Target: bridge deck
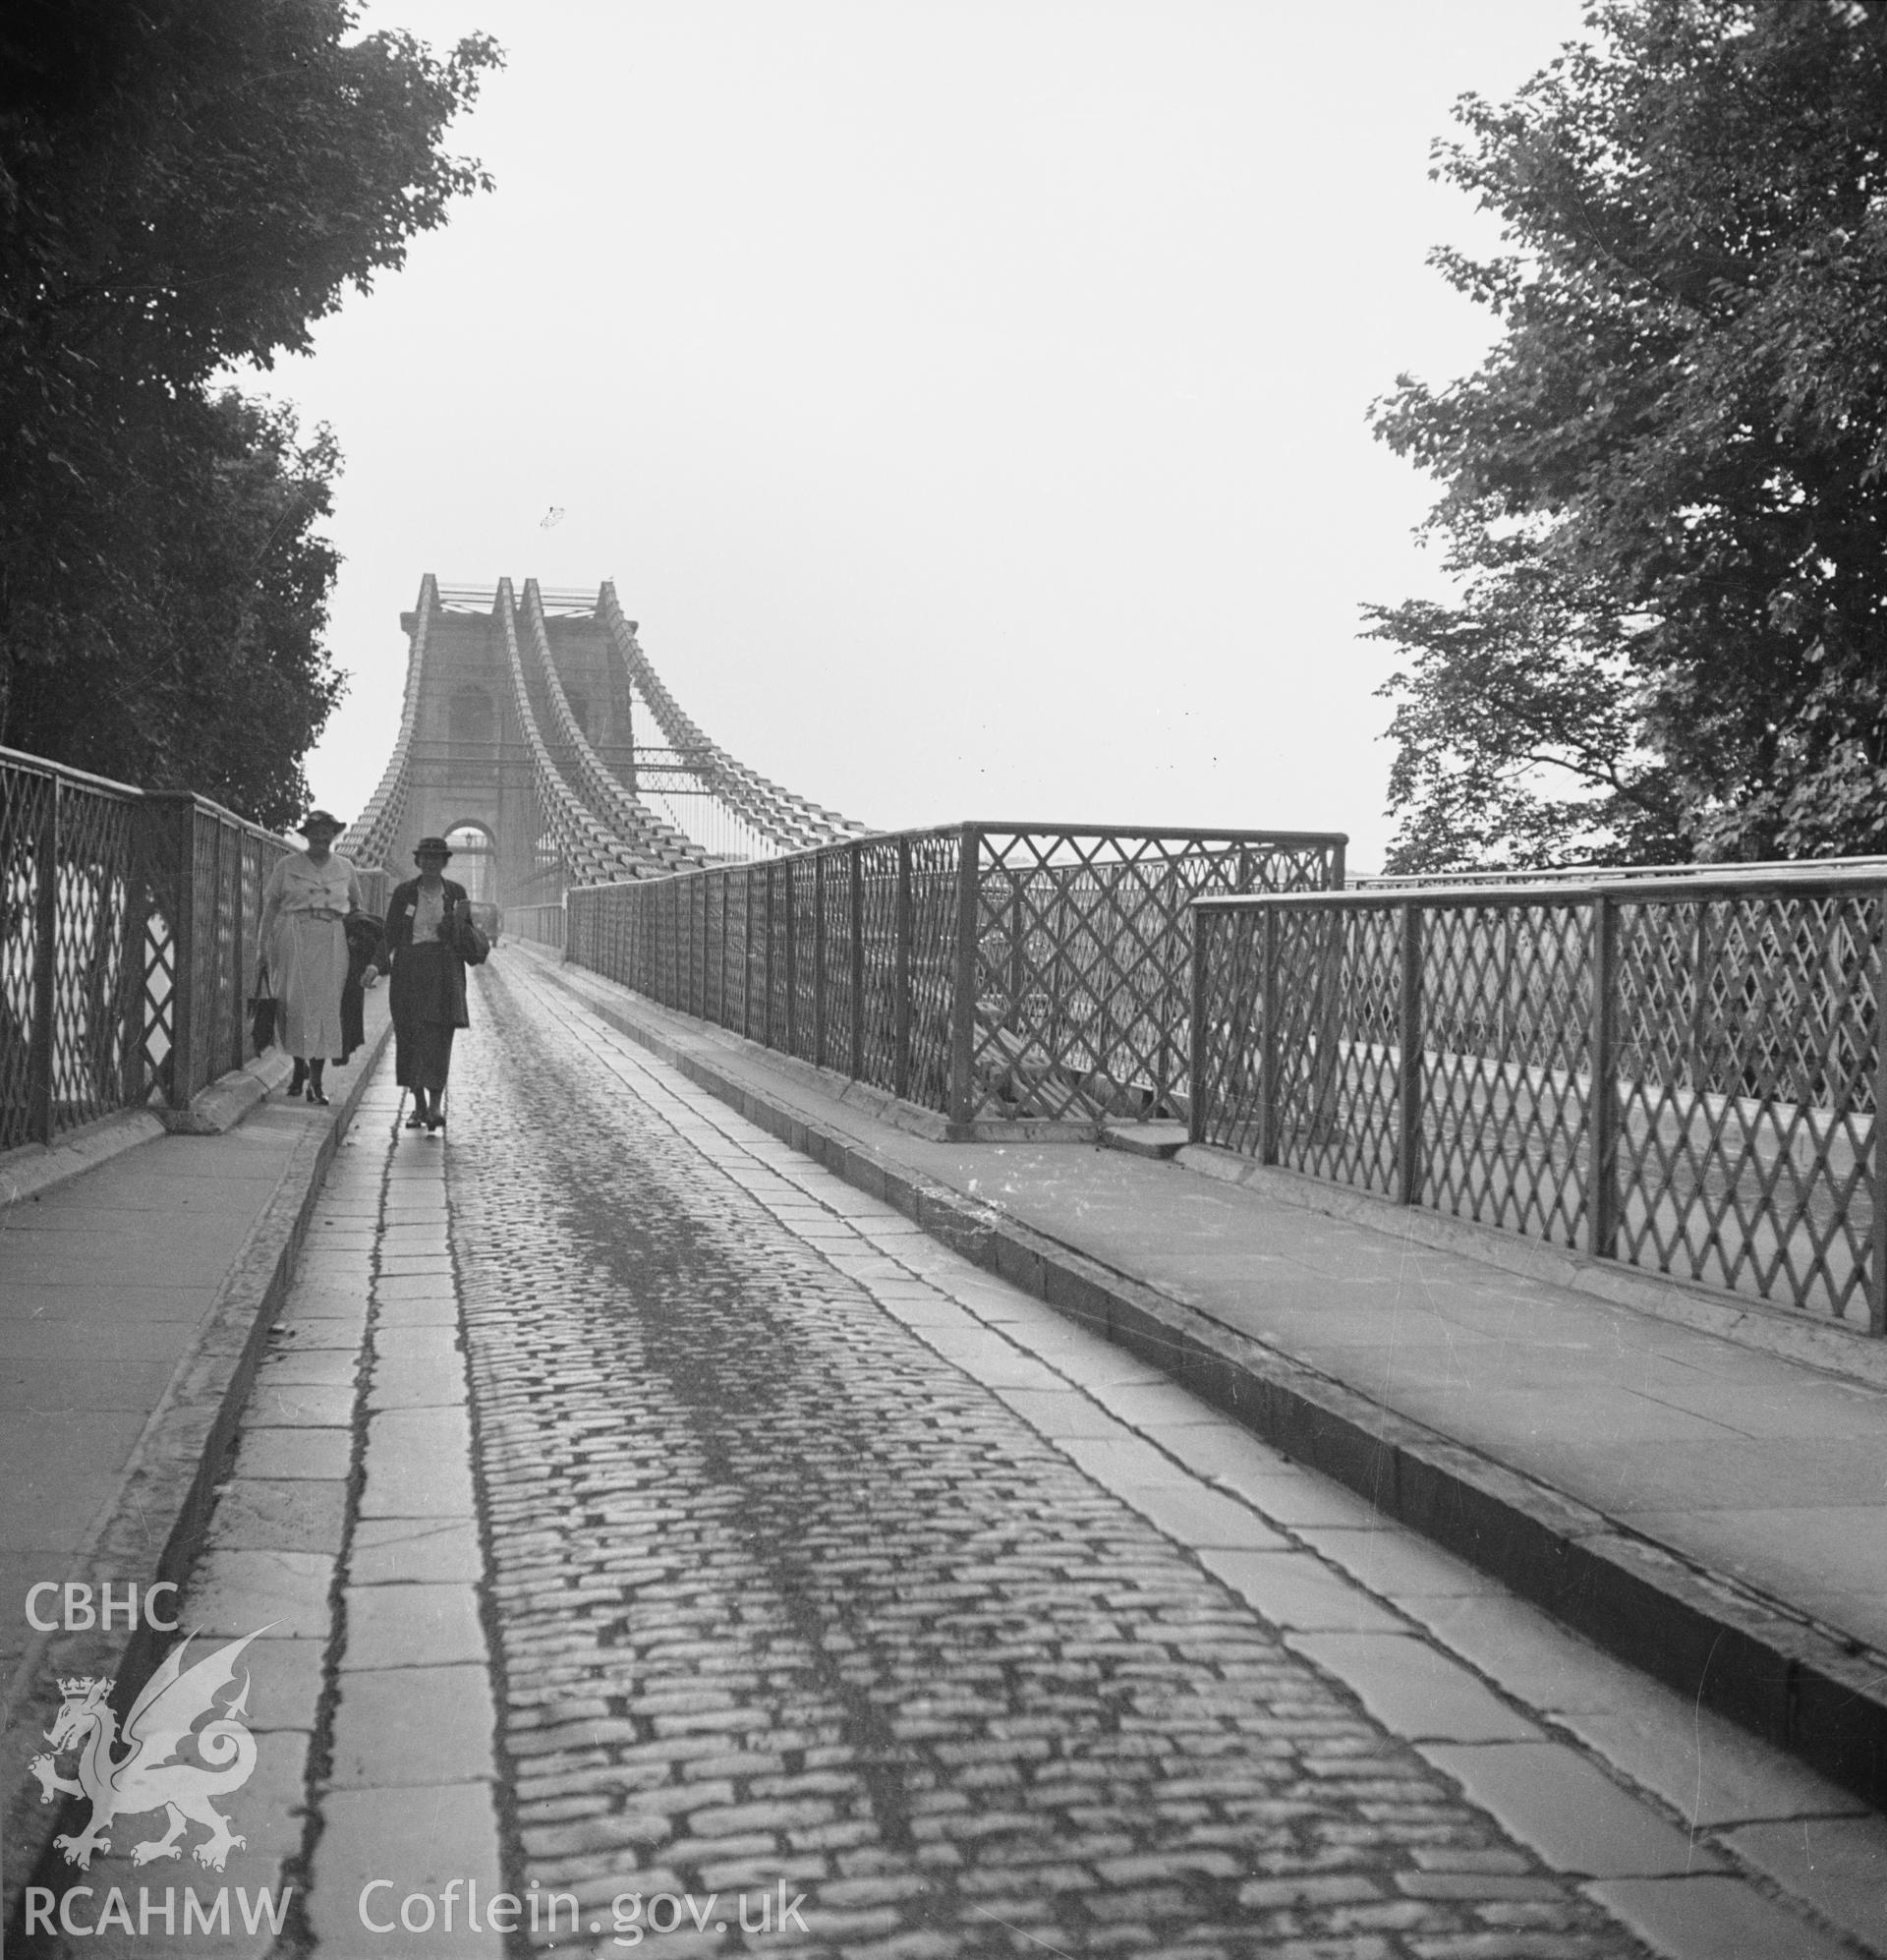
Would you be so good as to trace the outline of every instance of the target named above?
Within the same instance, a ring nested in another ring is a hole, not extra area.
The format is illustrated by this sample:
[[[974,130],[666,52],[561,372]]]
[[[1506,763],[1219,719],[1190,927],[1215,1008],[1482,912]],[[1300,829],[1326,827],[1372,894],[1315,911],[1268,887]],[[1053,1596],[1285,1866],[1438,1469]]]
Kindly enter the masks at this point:
[[[227,1805],[251,1839],[226,1872],[231,1884],[296,1883],[316,1954],[357,1951],[363,1884],[436,1905],[453,1879],[573,1897],[604,1952],[624,1896],[666,1893],[707,1916],[803,1897],[804,1952],[965,1953],[1115,1949],[1369,1954],[1500,1951],[1833,1954],[1887,1949],[1887,1828],[1856,1799],[1598,1649],[1184,1391],[749,1123],[694,1080],[706,1071],[857,1150],[853,1170],[961,1194],[940,1227],[1013,1232],[1265,1340],[1308,1380],[1350,1385],[1394,1427],[1416,1421],[1579,1492],[1589,1506],[1872,1635],[1879,1596],[1854,1585],[1877,1512],[1887,1400],[1870,1387],[1113,1152],[933,1144],[881,1126],[753,1058],[507,945],[480,976],[443,1144],[390,1130],[395,1095],[382,1066],[325,1188],[187,1601],[186,1622],[233,1636],[273,1621],[254,1664],[262,1767]],[[374,1952],[500,1952],[486,1931],[372,1938]],[[128,1876],[131,1833],[86,1874],[97,1895]],[[674,1067],[595,1009],[690,1051]],[[0,1289],[33,1248],[0,1233]],[[219,1881],[189,1865],[155,1869],[205,1895]],[[1766,1536],[1762,1512],[1799,1512],[1788,1534]]]

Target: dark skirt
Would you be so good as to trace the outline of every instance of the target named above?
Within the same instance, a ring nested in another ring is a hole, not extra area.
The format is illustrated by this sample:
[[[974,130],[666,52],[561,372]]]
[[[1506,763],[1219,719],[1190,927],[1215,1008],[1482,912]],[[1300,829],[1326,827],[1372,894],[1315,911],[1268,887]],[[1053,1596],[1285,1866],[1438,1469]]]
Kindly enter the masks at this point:
[[[438,1093],[446,1089],[455,1028],[449,1024],[420,1022],[408,1027],[395,1027],[395,1060],[397,1084],[403,1088]]]
[[[422,942],[401,949],[395,956],[390,1001],[395,1036],[396,1081],[400,1087],[436,1092],[445,1089],[456,1024],[448,949],[434,942]]]

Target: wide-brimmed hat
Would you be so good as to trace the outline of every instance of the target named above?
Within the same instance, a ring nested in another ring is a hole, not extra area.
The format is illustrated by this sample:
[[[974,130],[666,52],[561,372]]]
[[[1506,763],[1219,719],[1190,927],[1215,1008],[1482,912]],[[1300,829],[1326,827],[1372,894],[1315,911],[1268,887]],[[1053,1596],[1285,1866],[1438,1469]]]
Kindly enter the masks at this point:
[[[436,854],[449,858],[453,853],[447,841],[442,836],[423,836],[414,846],[414,855],[416,859],[425,854]]]
[[[296,828],[299,835],[309,836],[318,828],[327,828],[337,834],[347,831],[347,823],[324,810],[316,808],[311,810]]]

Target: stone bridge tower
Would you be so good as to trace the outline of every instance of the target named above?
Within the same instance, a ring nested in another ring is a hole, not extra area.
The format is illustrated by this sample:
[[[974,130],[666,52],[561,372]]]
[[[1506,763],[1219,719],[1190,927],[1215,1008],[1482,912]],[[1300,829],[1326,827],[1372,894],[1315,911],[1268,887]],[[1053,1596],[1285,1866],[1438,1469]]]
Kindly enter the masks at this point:
[[[568,885],[658,877],[710,863],[757,858],[867,834],[865,827],[783,789],[718,747],[687,717],[646,659],[607,580],[593,594],[543,590],[528,579],[520,596],[506,579],[494,587],[442,586],[429,573],[415,609],[400,616],[410,644],[400,729],[378,788],[337,846],[359,864],[399,880],[413,875],[413,847],[422,835],[442,835],[454,843],[452,874],[477,897],[510,908],[558,907]]]
[[[456,854],[447,871],[474,894],[506,906],[558,903],[564,891],[559,856],[543,829],[532,746],[522,722],[508,650],[491,590],[443,586],[429,614],[411,721],[404,811],[385,835],[386,868],[396,879],[413,876],[412,849],[420,836],[435,835],[451,836]],[[594,615],[594,596],[559,603],[563,596],[546,592],[543,603],[550,655],[572,714],[604,764],[633,790],[634,762],[630,689]],[[407,610],[400,621],[411,645],[420,614]]]

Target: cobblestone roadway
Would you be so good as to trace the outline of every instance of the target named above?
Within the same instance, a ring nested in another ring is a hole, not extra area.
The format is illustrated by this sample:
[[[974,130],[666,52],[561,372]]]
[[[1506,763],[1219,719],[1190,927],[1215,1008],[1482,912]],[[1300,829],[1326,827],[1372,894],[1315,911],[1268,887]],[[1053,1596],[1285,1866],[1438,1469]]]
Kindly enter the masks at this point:
[[[483,977],[452,1098],[449,1184],[472,1359],[522,1882],[578,1896],[587,1927],[576,1945],[611,1954],[610,1902],[618,1893],[719,1895],[708,1928],[651,1938],[654,1953],[780,1949],[780,1933],[742,1935],[736,1917],[804,1893],[797,1950],[889,1955],[1071,1954],[1589,1957],[1637,1954],[1635,1943],[1363,1713],[1199,1565],[912,1330],[962,1316],[934,1284],[941,1254],[903,1221],[763,1135],[502,959]],[[1041,1365],[1013,1351],[1022,1387]]]

